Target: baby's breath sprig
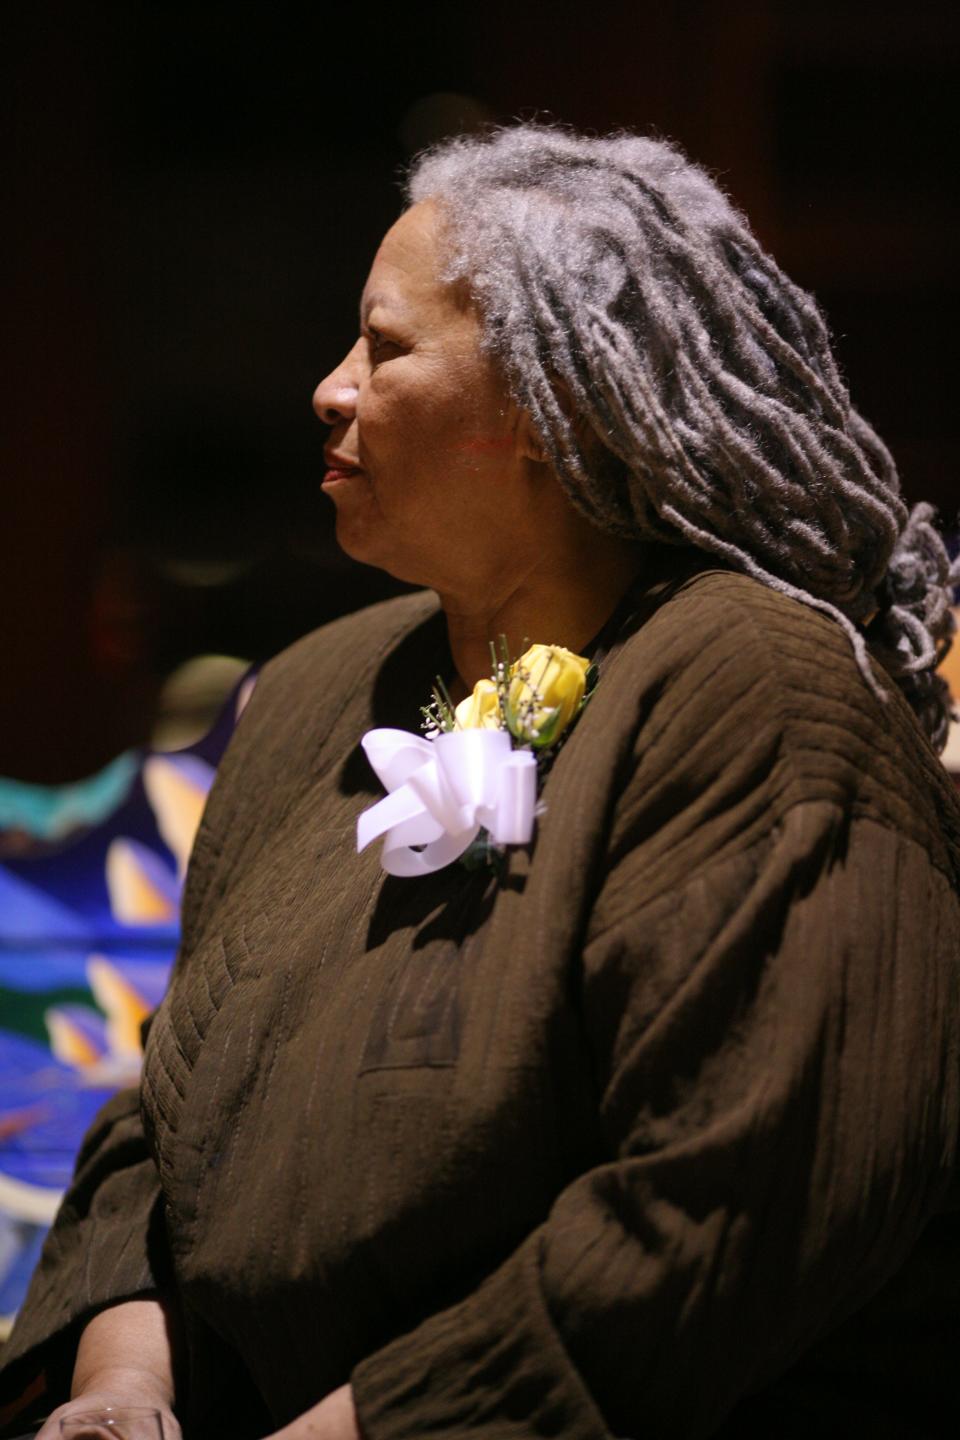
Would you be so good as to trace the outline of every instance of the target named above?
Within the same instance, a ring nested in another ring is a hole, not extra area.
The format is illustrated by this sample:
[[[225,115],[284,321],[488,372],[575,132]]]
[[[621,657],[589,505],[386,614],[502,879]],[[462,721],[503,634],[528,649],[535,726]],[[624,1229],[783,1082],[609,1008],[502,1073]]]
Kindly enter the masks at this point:
[[[536,717],[544,712],[543,699],[539,687],[533,682],[531,672],[520,659],[513,667],[512,679],[518,685],[509,687],[520,695],[519,701],[508,693],[505,713],[507,725],[518,744],[528,746],[536,733]]]
[[[502,726],[506,726],[506,719],[509,690],[515,667],[514,663],[511,659],[509,647],[506,636],[502,632],[498,638],[498,645],[490,641],[491,665],[491,678],[496,686],[498,707]]]
[[[442,678],[438,675],[432,690],[432,698],[429,704],[421,707],[422,722],[421,727],[428,735],[453,731],[456,727],[455,709],[446,685]]]

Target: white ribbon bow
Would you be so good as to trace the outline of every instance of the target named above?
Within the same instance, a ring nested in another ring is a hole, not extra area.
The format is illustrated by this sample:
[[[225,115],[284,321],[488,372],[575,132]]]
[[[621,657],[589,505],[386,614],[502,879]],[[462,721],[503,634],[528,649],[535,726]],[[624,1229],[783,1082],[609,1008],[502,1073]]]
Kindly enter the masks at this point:
[[[406,877],[431,873],[459,858],[484,826],[497,844],[526,844],[532,836],[536,803],[536,758],[529,750],[514,750],[507,730],[473,729],[442,733],[430,740],[402,730],[382,728],[369,731],[360,741],[369,761],[390,794],[357,817],[357,852],[384,834],[381,864],[386,873]]]

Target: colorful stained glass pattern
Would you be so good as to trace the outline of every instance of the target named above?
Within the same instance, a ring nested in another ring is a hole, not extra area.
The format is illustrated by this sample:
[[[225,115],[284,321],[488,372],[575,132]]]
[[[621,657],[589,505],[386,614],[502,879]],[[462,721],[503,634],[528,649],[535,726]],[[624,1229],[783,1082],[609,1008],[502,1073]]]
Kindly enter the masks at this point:
[[[103,1102],[119,1087],[137,1082],[140,1064],[139,1025],[162,998],[177,945],[180,894],[190,848],[216,768],[250,688],[247,680],[230,700],[210,733],[189,749],[173,752],[130,752],[88,782],[53,789],[0,780],[0,1339],[12,1322],[71,1171],[81,1137]]]

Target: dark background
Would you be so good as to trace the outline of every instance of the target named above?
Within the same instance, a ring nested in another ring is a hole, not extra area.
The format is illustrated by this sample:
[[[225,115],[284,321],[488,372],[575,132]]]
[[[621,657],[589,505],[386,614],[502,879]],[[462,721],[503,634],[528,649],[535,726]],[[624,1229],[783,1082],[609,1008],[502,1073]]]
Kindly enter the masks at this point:
[[[954,348],[958,325],[956,113],[960,24],[955,3],[746,0],[505,4],[347,5],[37,2],[3,7],[0,70],[4,122],[2,527],[0,545],[0,775],[50,782],[79,777],[148,735],[160,682],[179,661],[210,649],[260,659],[326,619],[390,591],[390,581],[339,556],[332,539],[332,511],[319,489],[323,432],[309,408],[314,383],[354,339],[357,297],[379,236],[399,211],[398,171],[413,149],[453,126],[538,112],[595,130],[624,125],[672,136],[718,174],[785,268],[824,302],[855,401],[895,450],[908,499],[932,498],[952,527],[958,508]]]

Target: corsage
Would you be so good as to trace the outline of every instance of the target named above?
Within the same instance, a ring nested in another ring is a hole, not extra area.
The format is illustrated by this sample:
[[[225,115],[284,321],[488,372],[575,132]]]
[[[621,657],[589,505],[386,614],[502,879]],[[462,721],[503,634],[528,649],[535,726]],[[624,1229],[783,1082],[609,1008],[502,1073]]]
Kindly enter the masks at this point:
[[[471,866],[502,863],[505,846],[530,843],[538,810],[537,789],[559,746],[592,693],[597,673],[590,661],[560,646],[534,644],[516,662],[511,660],[502,636],[499,652],[491,645],[492,674],[478,681],[470,695],[454,707],[443,681],[438,678],[431,701],[423,710],[425,735],[384,727],[367,732],[360,743],[388,795],[360,814],[357,824],[357,851],[383,836],[382,866],[389,874],[405,877],[428,874],[460,859]]]

